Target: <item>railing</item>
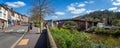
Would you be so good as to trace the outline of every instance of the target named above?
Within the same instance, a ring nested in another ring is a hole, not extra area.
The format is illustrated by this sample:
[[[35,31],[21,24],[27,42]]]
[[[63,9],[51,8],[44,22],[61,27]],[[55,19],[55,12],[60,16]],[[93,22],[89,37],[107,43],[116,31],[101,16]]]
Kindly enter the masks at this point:
[[[57,48],[56,44],[52,36],[48,27],[49,26],[46,26],[47,32],[47,44],[48,48]]]

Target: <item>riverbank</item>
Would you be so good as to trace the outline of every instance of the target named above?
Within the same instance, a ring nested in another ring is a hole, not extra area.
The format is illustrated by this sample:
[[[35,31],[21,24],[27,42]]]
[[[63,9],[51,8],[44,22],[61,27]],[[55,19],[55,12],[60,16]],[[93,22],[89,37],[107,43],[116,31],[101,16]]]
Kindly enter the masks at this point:
[[[51,28],[50,29],[51,33],[56,43],[58,48],[112,48],[119,47],[120,45],[119,41],[120,43],[120,39],[112,37],[107,37],[107,36],[104,38],[100,36],[102,36],[104,35],[99,36],[99,35],[94,34],[94,35],[89,33],[81,32],[75,31],[77,30],[71,31],[68,29],[62,29],[64,28],[58,29],[57,27],[53,27]]]
[[[91,42],[93,42],[97,44],[101,44],[105,46],[106,45],[114,47],[120,47],[120,37],[116,38],[117,37],[110,36],[99,34],[90,33],[86,33],[87,35],[88,36],[89,36]]]
[[[116,37],[116,38],[120,37],[120,29],[118,28],[104,28],[95,27],[91,28],[89,30],[85,31],[85,32],[89,33],[93,33],[99,35],[103,35]]]

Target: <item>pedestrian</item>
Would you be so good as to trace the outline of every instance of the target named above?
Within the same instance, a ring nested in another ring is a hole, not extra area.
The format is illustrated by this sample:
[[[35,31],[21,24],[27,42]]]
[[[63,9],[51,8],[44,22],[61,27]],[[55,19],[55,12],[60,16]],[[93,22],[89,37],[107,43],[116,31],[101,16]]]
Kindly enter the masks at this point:
[[[4,28],[4,21],[2,21],[2,31]]]
[[[32,23],[30,21],[30,27],[29,25],[31,31],[32,29]]]

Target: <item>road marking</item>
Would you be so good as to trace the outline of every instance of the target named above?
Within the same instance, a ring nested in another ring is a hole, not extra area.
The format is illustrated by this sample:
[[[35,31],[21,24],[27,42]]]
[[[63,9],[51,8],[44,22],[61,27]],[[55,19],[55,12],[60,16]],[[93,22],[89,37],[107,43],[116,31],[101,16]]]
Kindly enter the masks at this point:
[[[12,29],[8,30],[4,31],[6,32],[10,32],[14,30]]]
[[[20,45],[27,45],[29,41],[29,39],[23,39],[17,44]]]
[[[23,29],[19,29],[21,30],[17,30],[17,32],[24,32],[26,30]]]

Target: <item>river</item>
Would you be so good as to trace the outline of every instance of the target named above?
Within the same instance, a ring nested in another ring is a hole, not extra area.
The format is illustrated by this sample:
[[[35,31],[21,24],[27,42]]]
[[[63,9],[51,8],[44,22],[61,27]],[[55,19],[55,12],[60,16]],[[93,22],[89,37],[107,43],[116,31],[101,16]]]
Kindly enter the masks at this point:
[[[120,48],[120,37],[116,38],[111,36],[99,35],[91,33],[86,33],[90,39],[91,42],[97,44],[101,44],[105,46],[105,45],[113,47],[117,47]]]

